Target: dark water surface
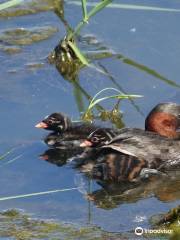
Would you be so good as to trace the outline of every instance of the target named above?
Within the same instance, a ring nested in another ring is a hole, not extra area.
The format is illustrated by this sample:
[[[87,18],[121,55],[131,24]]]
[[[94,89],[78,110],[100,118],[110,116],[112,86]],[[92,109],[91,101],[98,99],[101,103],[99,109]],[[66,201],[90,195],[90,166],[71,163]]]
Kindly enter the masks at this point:
[[[88,181],[69,165],[58,167],[38,158],[48,147],[40,140],[48,133],[35,129],[34,125],[45,116],[56,111],[64,112],[74,119],[80,119],[80,112],[86,109],[88,103],[82,89],[91,96],[106,87],[118,87],[130,94],[139,94],[144,96],[134,101],[140,112],[128,101],[124,100],[121,104],[121,110],[123,114],[123,120],[126,126],[144,127],[144,118],[153,106],[160,102],[166,102],[171,101],[180,103],[180,82],[179,78],[180,72],[180,30],[179,25],[180,13],[170,12],[127,10],[107,8],[92,19],[82,32],[81,47],[86,53],[96,53],[106,52],[115,53],[116,57],[105,58],[93,61],[96,65],[106,70],[112,78],[88,67],[82,69],[79,73],[79,88],[63,78],[54,66],[48,63],[47,57],[57,44],[65,35],[65,27],[53,10],[59,1],[40,0],[42,1],[27,1],[24,5],[9,9],[4,12],[0,12],[0,101],[1,117],[0,130],[1,134],[0,145],[0,153],[2,154],[13,148],[12,152],[0,162],[0,171],[1,197],[59,189],[75,187],[83,184],[84,191],[75,190],[41,196],[5,201],[0,202],[0,210],[11,208],[19,208],[31,213],[33,217],[52,219],[75,224],[82,226],[90,223],[110,232],[122,232],[133,231],[135,227],[140,226],[150,228],[149,219],[154,214],[167,211],[171,208],[176,206],[179,201],[180,193],[177,188],[180,184],[178,174],[171,187],[161,183],[149,186],[147,191],[143,188],[128,198],[116,200],[114,209],[110,201],[110,207],[102,207],[100,203],[93,201],[89,203],[83,194],[88,188]],[[81,16],[81,10],[79,6],[64,3],[64,10],[65,18],[71,26],[75,26]],[[173,8],[180,9],[179,1],[157,1],[136,1],[137,4],[167,8]],[[108,101],[103,103],[104,108],[112,109],[112,102]],[[114,1],[114,3],[124,3],[135,4],[134,1]],[[102,188],[94,182],[93,191]],[[166,188],[164,195],[160,192],[158,186]],[[78,105],[77,98],[77,91],[82,102]],[[167,197],[170,191],[171,197]]]

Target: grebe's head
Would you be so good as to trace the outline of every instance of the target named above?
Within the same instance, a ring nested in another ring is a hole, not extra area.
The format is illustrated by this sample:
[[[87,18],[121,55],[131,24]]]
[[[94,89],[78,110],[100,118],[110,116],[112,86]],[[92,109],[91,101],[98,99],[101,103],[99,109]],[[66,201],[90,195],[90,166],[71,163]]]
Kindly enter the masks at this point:
[[[116,134],[114,133],[112,129],[104,129],[98,128],[100,129],[97,129],[91,133],[83,143],[81,143],[80,147],[100,147],[106,144],[111,141]]]
[[[148,115],[145,122],[145,128],[146,130],[155,132],[159,134],[160,135],[170,138],[180,138],[180,132],[178,131],[180,127],[180,105],[179,105],[175,103],[161,103],[154,107]]]
[[[54,113],[46,117],[39,123],[35,126],[35,127],[53,131],[58,132],[64,132],[71,126],[71,122],[69,118],[63,114],[61,113]]]

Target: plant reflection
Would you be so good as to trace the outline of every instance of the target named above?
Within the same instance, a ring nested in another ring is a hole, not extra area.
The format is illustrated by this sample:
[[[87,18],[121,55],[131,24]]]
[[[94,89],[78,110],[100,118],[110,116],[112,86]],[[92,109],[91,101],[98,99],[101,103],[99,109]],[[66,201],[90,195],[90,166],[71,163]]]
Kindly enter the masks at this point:
[[[129,65],[134,68],[138,71],[144,72],[165,83],[178,88],[180,87],[175,81],[168,79],[161,74],[154,70],[129,58],[128,58],[121,54],[114,53],[108,48],[98,41],[95,36],[91,35],[83,36],[78,35],[75,40],[71,39],[72,42],[76,41],[81,49],[84,50],[90,64],[87,66],[82,63],[78,58],[66,39],[61,40],[54,50],[49,56],[49,62],[54,64],[61,75],[68,81],[73,85],[74,90],[74,94],[77,105],[80,112],[85,112],[86,110],[84,104],[84,96],[89,102],[92,98],[91,94],[83,87],[79,80],[79,73],[82,68],[87,67],[93,67],[94,71],[97,71],[104,75],[110,82],[110,84],[114,86],[124,94],[128,94],[119,83],[117,80],[101,62],[100,60],[111,58]],[[108,111],[98,104],[96,107],[97,113],[95,114],[89,113],[89,115],[84,116],[84,120],[92,120],[98,118],[104,121],[109,121],[119,127],[123,126],[122,118],[116,117],[122,115],[119,113],[113,116],[114,111],[112,110]],[[62,8],[56,7],[55,12],[64,24],[67,32],[67,34],[73,31],[66,20],[63,13]],[[135,109],[142,115],[143,115],[138,105],[131,99],[129,99],[130,102]],[[96,62],[96,67],[94,64]]]

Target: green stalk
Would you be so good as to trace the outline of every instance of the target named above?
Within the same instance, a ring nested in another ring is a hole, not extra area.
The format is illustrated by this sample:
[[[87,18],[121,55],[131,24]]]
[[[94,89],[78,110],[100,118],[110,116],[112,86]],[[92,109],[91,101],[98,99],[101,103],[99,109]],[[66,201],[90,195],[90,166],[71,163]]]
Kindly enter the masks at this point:
[[[81,0],[82,4],[83,18],[83,19],[86,23],[87,15],[87,9],[86,2],[88,1],[84,0]]]
[[[92,104],[91,102],[91,104],[88,108],[88,111],[92,109],[96,104],[102,101],[109,99],[129,99],[143,97],[140,95],[113,95],[105,97],[95,100]]]
[[[86,24],[88,23],[86,22],[82,20],[82,22],[81,20],[77,26],[76,26],[75,30],[69,33],[67,37],[67,40],[70,40],[76,35],[80,32],[81,28]]]
[[[83,26],[88,23],[89,19],[93,16],[98,12],[100,11],[113,1],[114,0],[105,0],[99,3],[94,7],[92,9],[88,14],[87,11],[87,1],[85,0],[81,0],[82,6],[83,16],[83,20],[79,22],[79,23],[76,27],[74,31],[70,32],[67,37],[67,40],[69,45],[75,53],[76,55],[79,59],[84,65],[89,65],[88,61],[83,55],[76,45],[75,44],[71,42],[71,40],[74,36],[78,34]]]
[[[89,19],[89,18],[93,16],[98,12],[100,11],[113,1],[114,0],[105,0],[99,3],[89,12],[87,18],[88,16],[88,21]]]
[[[89,64],[87,60],[78,48],[75,44],[76,43],[72,43],[70,40],[68,43],[68,44],[74,52],[78,58],[84,65],[88,65]]]
[[[12,7],[19,4],[25,0],[12,0],[1,4],[0,5],[0,10],[2,10],[6,9],[10,7]]]
[[[107,7],[110,7],[108,8],[117,9],[131,10],[140,11],[152,11],[169,12],[180,12],[180,9],[170,8],[165,8],[149,6],[141,5],[125,4],[117,3],[113,3]],[[75,4],[73,5],[81,6],[81,3],[78,1],[73,0],[73,1],[68,0],[67,3],[70,4]],[[93,7],[97,5],[97,2],[88,2],[87,5],[89,7]]]
[[[68,191],[77,190],[79,189],[77,188],[73,187],[75,188],[60,189],[47,191],[43,192],[39,192],[27,194],[18,195],[6,197],[0,197],[0,201],[10,200],[15,199],[25,198],[35,196],[41,196],[43,195],[55,193]]]
[[[102,101],[109,99],[129,99],[143,97],[140,95],[130,95],[122,93],[122,92],[115,88],[106,88],[104,89],[103,89],[96,94],[95,95],[90,102],[88,107],[86,111],[86,113],[90,111],[95,105]],[[113,91],[118,92],[118,94],[107,96],[100,98],[97,97],[103,92],[108,91],[110,90]]]
[[[0,160],[2,160],[12,152],[16,149],[14,148],[11,149],[2,155],[0,156]]]
[[[114,0],[105,0],[99,3],[87,14],[87,12],[86,13],[86,17],[80,22],[79,23],[76,27],[74,31],[69,34],[67,38],[69,40],[79,33],[83,26],[87,24],[90,18],[96,14],[96,13],[100,11],[113,1]],[[82,6],[83,10],[83,12],[87,10],[86,6],[84,6],[86,1],[87,0],[81,1],[84,2]],[[84,9],[86,8],[86,10]],[[84,15],[85,16],[85,12]]]

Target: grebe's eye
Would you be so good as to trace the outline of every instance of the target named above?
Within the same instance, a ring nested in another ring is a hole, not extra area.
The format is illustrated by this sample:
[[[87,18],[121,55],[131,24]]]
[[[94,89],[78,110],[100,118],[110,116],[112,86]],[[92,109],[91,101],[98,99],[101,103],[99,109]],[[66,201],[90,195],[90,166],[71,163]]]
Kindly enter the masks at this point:
[[[51,117],[52,118],[50,118],[45,121],[49,124],[52,124],[56,122],[56,119]]]
[[[99,141],[99,138],[97,137],[92,137],[91,140],[91,142],[96,143],[100,142]]]
[[[54,122],[53,119],[48,119],[47,122],[48,124],[52,124]]]

